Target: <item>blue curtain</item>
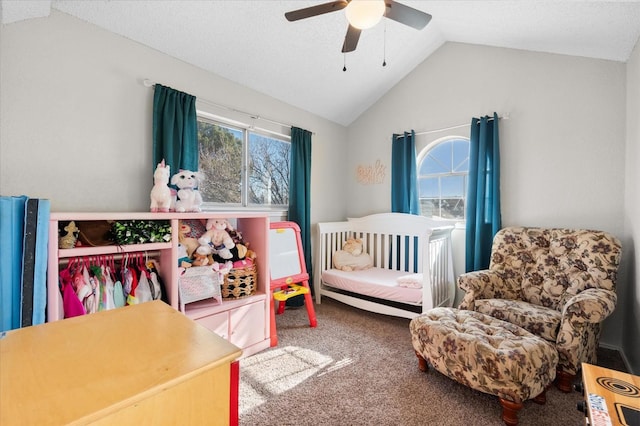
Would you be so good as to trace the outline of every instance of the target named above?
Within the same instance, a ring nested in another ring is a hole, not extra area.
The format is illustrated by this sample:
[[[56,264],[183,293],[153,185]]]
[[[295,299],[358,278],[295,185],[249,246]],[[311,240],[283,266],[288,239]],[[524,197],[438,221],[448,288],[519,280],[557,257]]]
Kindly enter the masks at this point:
[[[466,257],[465,268],[466,272],[489,268],[493,237],[501,227],[500,186],[500,162],[499,147],[498,116],[495,112],[492,117],[473,118],[471,124],[469,169],[466,214]]]
[[[32,324],[35,325],[44,323],[46,321],[45,317],[47,300],[47,277],[49,241],[50,200],[44,199],[38,199],[38,209],[36,229],[36,241],[34,253],[35,264],[34,264],[33,287],[33,301]],[[23,320],[25,316],[23,311]]]
[[[297,223],[301,230],[301,238],[308,275],[312,276],[310,214],[310,196],[312,136],[312,132],[295,127],[291,128],[291,161],[289,183],[289,199],[288,220]]]
[[[0,306],[1,316],[0,331],[4,331],[19,328],[21,321],[20,309],[23,242],[22,237],[24,230],[24,220],[27,197],[0,197],[0,245],[2,253],[0,257]]]
[[[172,176],[181,169],[197,171],[199,157],[197,135],[197,122],[195,102],[196,97],[159,84],[155,84],[153,108],[153,153],[152,174],[158,164],[164,159],[166,164],[170,165],[170,171]]]
[[[394,134],[392,141],[392,166],[391,189],[391,212],[408,213],[418,215],[420,214],[420,209],[417,184],[417,172],[415,142],[415,133],[412,129],[410,133],[406,132],[402,135]]]

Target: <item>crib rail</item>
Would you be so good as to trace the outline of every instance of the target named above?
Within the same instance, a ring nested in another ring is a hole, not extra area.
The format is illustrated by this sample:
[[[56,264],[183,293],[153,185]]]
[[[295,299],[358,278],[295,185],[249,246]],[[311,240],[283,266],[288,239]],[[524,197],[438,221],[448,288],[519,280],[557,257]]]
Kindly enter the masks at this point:
[[[317,257],[314,268],[314,288],[316,303],[320,303],[322,294],[328,294],[323,289],[321,280],[322,272],[332,267],[332,258],[335,251],[340,250],[348,238],[360,238],[363,242],[363,248],[373,259],[374,267],[404,271],[408,273],[422,273],[424,278],[422,312],[437,306],[452,306],[455,293],[451,247],[451,236],[452,226],[435,226],[434,222],[424,217],[397,213],[386,213],[363,217],[342,222],[333,222],[317,223]]]

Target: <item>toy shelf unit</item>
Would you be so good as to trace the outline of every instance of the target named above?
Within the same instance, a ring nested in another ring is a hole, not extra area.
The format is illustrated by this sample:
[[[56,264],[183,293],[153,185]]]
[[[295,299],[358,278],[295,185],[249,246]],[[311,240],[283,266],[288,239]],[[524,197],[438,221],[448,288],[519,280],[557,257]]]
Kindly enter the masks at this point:
[[[59,283],[60,273],[71,259],[109,256],[120,258],[138,254],[143,258],[154,259],[166,293],[165,298],[171,306],[199,324],[221,336],[242,349],[244,357],[260,351],[270,346],[270,311],[269,256],[268,243],[269,221],[268,213],[226,211],[218,212],[183,213],[119,212],[112,213],[51,212],[49,234],[49,251],[47,285],[47,318],[49,322],[64,319],[64,310]],[[179,284],[183,268],[179,267],[179,250],[178,246],[180,223],[184,220],[199,220],[204,224],[209,219],[228,219],[242,235],[244,241],[250,243],[250,248],[256,255],[256,277],[255,290],[252,294],[236,298],[213,297],[195,301],[180,290]],[[125,222],[130,221],[163,221],[170,225],[171,233],[169,241],[137,244],[90,246],[59,248],[59,239],[64,236],[57,231],[71,220],[81,226],[82,222],[107,221]],[[182,292],[183,300],[179,299]]]

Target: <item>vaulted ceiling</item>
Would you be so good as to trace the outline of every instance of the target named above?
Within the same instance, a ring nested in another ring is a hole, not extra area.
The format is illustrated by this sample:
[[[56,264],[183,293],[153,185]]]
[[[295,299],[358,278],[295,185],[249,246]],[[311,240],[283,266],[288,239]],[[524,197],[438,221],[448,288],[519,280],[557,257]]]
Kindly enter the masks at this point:
[[[362,33],[356,51],[346,54],[340,53],[348,24],[343,10],[289,23],[284,16],[285,12],[324,3],[320,1],[273,1],[255,0],[241,1],[135,0],[0,0],[3,25],[31,18],[48,16],[54,9],[76,17],[290,104],[340,124],[347,126],[444,43],[450,41],[579,56],[626,62],[640,36],[640,1],[583,1],[579,0],[427,1],[397,0],[404,4],[432,15],[432,21],[421,31],[387,19]]]

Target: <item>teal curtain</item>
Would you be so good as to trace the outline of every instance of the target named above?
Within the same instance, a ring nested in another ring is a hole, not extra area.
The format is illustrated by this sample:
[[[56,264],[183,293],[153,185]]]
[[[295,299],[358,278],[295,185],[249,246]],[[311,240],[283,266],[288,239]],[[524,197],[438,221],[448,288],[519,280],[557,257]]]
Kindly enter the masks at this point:
[[[499,145],[498,116],[495,112],[492,117],[473,118],[471,123],[469,169],[466,212],[466,251],[465,266],[466,272],[485,269],[489,267],[493,237],[501,227],[500,178],[500,164]]]
[[[152,174],[158,164],[164,159],[166,164],[170,165],[172,176],[181,169],[194,171],[198,171],[198,159],[197,122],[195,102],[196,97],[159,84],[155,84],[153,108],[153,153]]]
[[[311,248],[310,205],[311,162],[312,140],[312,132],[295,127],[291,127],[291,161],[289,183],[289,199],[288,220],[297,223],[301,230],[301,240],[308,274],[312,277]]]
[[[402,135],[394,134],[392,141],[392,165],[391,188],[391,212],[407,213],[416,215],[420,215],[420,209],[417,184],[417,172],[415,142],[415,133],[412,129],[410,133],[406,132]]]

